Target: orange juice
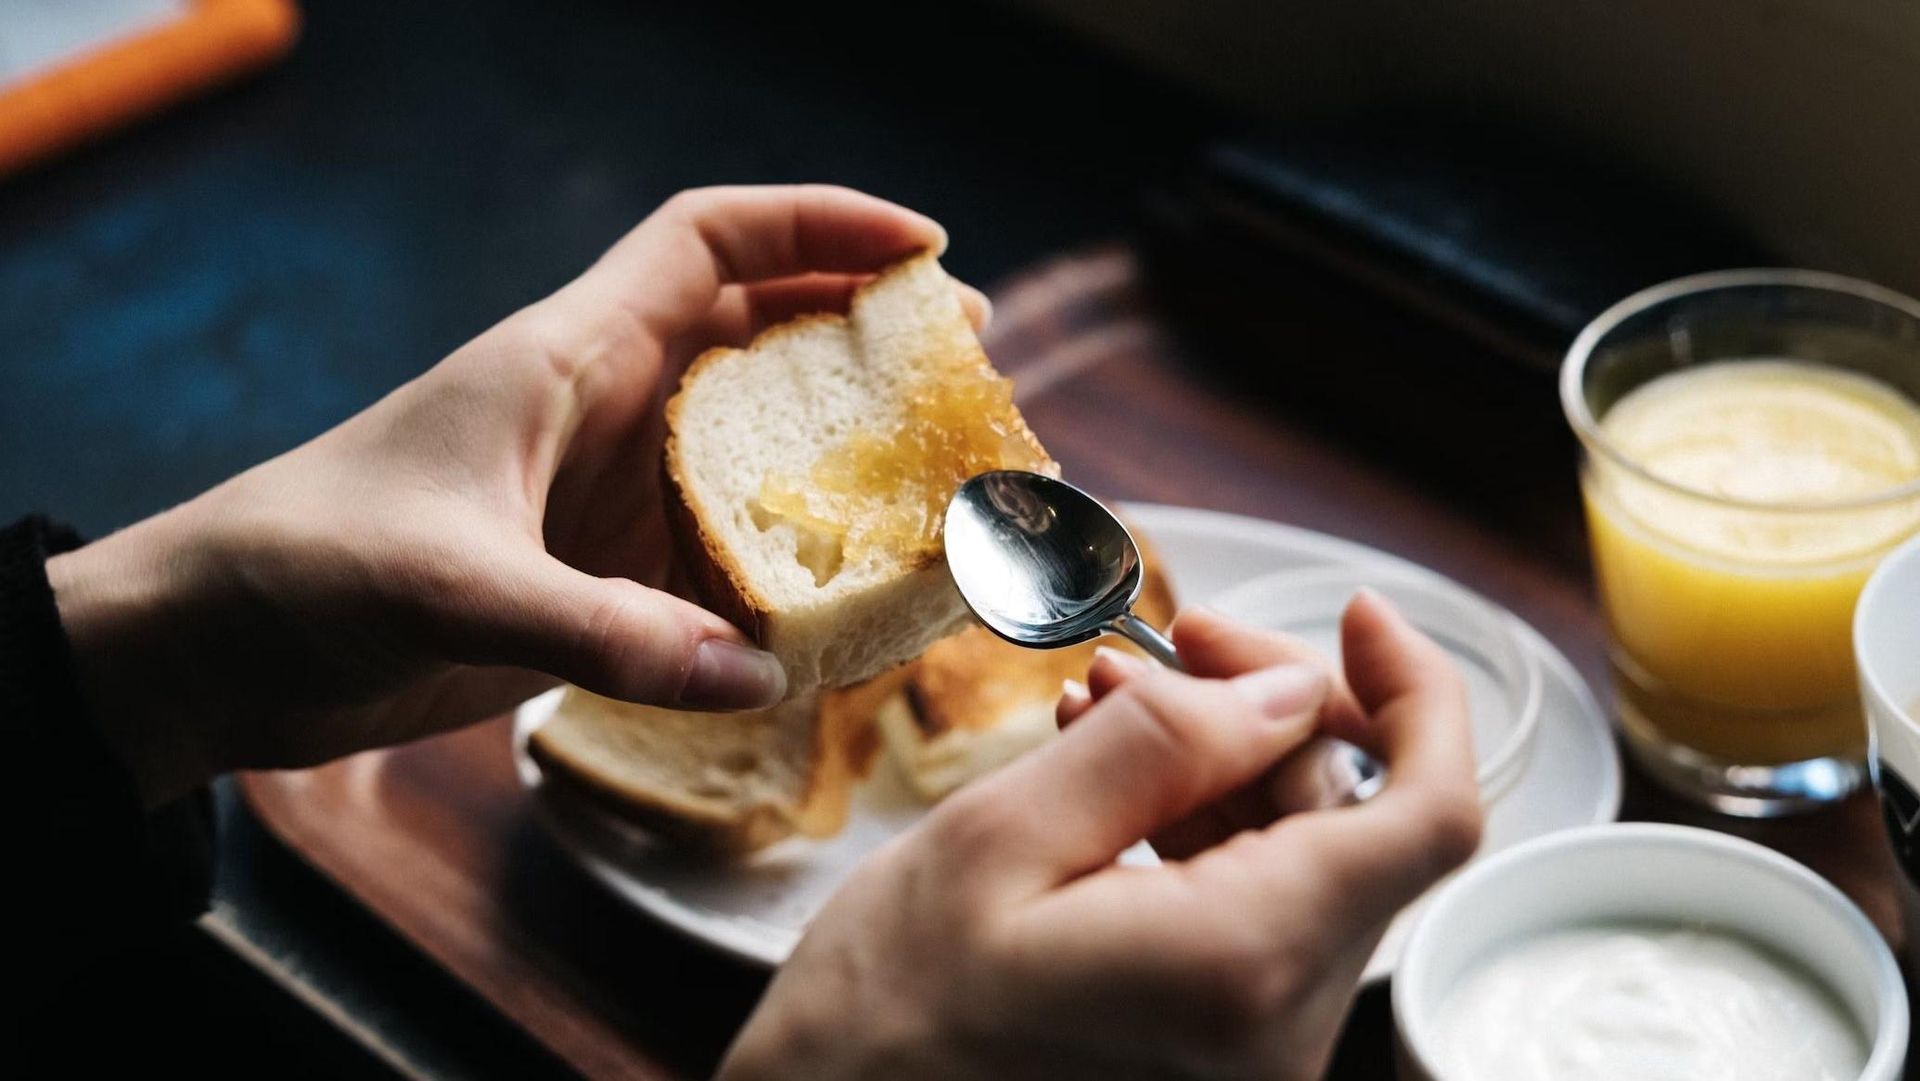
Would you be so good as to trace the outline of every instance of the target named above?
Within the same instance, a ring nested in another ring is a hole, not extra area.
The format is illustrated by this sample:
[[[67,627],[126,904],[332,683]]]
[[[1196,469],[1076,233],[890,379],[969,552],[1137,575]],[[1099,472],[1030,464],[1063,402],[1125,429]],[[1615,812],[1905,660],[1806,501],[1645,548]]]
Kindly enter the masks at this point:
[[[1735,360],[1696,365],[1654,379],[1623,396],[1599,421],[1600,435],[1632,467],[1595,455],[1583,478],[1597,581],[1613,634],[1615,680],[1623,723],[1654,737],[1730,763],[1768,765],[1863,753],[1865,737],[1856,691],[1849,623],[1857,596],[1881,556],[1920,527],[1920,499],[1874,500],[1920,478],[1920,406],[1884,383],[1837,368],[1782,360]]]

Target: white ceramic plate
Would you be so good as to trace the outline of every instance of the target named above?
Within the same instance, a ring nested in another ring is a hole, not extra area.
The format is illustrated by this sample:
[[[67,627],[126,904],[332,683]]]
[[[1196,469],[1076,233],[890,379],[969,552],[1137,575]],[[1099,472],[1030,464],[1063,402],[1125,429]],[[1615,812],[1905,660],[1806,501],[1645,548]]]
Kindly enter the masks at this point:
[[[513,750],[521,780],[535,795],[536,814],[562,847],[599,881],[641,911],[738,958],[773,967],[786,960],[807,923],[862,857],[916,822],[925,809],[885,758],[855,791],[846,830],[825,842],[791,838],[740,863],[722,864],[680,857],[630,824],[541,788],[539,767],[525,754],[526,736],[553,713],[560,693],[556,690],[527,702],[516,713]],[[1562,655],[1529,627],[1522,634],[1541,660],[1546,679],[1541,722],[1525,771],[1489,812],[1481,856],[1541,834],[1615,819],[1620,799],[1620,766],[1609,727],[1582,681]],[[1327,564],[1374,565],[1386,571],[1437,577],[1432,572],[1377,550],[1314,532],[1234,515],[1155,505],[1129,505],[1125,513],[1158,549],[1181,604],[1206,602],[1233,586],[1274,571]],[[1369,983],[1390,976],[1406,935],[1409,913],[1401,914],[1366,969]]]

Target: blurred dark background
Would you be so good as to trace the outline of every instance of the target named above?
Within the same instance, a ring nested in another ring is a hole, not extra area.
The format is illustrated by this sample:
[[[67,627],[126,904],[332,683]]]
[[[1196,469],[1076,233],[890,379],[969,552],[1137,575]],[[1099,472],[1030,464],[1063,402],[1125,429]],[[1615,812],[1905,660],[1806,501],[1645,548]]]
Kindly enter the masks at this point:
[[[923,21],[886,4],[784,5],[725,0],[690,5],[563,0],[532,6],[495,0],[453,5],[313,0],[302,39],[281,66],[0,184],[0,509],[48,509],[96,534],[162,508],[334,424],[511,311],[563,283],[667,196],[684,187],[721,182],[830,181],[864,188],[932,214],[957,238],[947,262],[955,274],[986,283],[1041,255],[1122,230],[1143,179],[1180,158],[1209,128],[1210,111],[1007,11],[965,4]]]

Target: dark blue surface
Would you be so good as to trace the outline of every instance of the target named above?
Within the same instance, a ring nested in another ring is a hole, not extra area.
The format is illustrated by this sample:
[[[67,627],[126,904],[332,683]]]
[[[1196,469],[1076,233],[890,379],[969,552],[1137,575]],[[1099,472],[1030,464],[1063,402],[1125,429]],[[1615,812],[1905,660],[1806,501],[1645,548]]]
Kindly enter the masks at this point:
[[[718,182],[829,180],[871,189],[937,216],[955,237],[948,264],[960,275],[987,281],[1039,255],[1123,228],[1140,183],[1199,137],[1190,105],[988,9],[851,3],[814,10],[749,3],[480,2],[455,6],[314,0],[303,40],[282,67],[0,186],[0,516],[42,508],[97,533],[160,509],[332,425],[510,311],[562,283],[662,199],[684,186]]]

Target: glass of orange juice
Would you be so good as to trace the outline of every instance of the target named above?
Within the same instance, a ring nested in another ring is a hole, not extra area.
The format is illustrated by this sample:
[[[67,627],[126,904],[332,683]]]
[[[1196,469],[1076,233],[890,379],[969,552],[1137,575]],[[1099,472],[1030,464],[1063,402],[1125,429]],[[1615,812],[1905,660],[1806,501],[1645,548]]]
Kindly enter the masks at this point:
[[[1646,290],[1605,311],[1574,341],[1561,372],[1562,405],[1583,446],[1582,479],[1596,581],[1610,631],[1610,664],[1620,727],[1637,762],[1664,786],[1728,814],[1760,817],[1806,810],[1843,798],[1862,783],[1867,736],[1852,665],[1851,616],[1861,588],[1883,555],[1920,529],[1920,302],[1864,282],[1805,270],[1744,270],[1690,277]]]

